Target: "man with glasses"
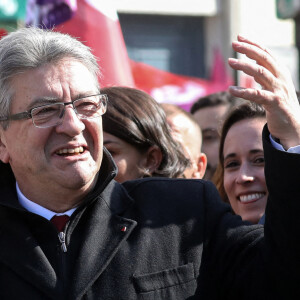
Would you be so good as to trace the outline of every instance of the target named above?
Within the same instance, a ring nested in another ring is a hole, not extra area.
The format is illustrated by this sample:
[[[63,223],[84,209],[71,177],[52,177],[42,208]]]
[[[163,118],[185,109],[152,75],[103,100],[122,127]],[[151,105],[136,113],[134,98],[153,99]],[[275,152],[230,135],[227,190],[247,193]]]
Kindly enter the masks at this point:
[[[34,126],[38,128],[46,128],[56,126],[62,124],[66,105],[72,105],[74,110],[79,118],[82,119],[95,118],[101,116],[105,111],[106,104],[107,100],[107,96],[99,94],[85,96],[76,100],[68,102],[59,102],[55,99],[49,99],[45,100],[50,103],[37,106],[33,108],[28,111],[4,117],[0,117],[0,122],[12,120],[32,119]]]
[[[101,115],[105,112],[107,98],[99,91],[97,62],[87,47],[71,37],[50,31],[30,28],[17,31],[0,40],[0,158],[2,162],[0,166],[0,299],[171,299],[278,299],[284,286],[284,295],[294,296],[299,280],[296,274],[300,251],[287,250],[285,245],[291,245],[294,240],[290,235],[290,222],[295,222],[291,209],[297,212],[297,205],[285,204],[272,186],[267,211],[265,239],[263,233],[263,227],[243,223],[239,217],[231,215],[229,206],[221,202],[215,188],[211,183],[199,180],[149,178],[119,184],[113,180],[117,171],[111,157],[102,144],[102,130]],[[283,209],[288,217],[283,223],[278,217]],[[275,150],[266,143],[267,151],[273,155]],[[237,68],[249,70],[251,66],[244,67],[233,63]],[[292,280],[286,279],[281,274],[292,276]],[[252,65],[253,75],[257,70]],[[283,88],[291,86],[283,83]],[[269,69],[276,70],[276,65]]]

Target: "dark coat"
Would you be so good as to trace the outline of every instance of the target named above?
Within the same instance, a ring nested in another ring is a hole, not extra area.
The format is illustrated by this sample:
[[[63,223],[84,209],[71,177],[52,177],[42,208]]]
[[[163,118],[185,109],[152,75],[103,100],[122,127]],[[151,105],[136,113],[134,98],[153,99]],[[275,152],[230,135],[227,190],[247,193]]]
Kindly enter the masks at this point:
[[[287,254],[286,245],[292,247],[297,238],[290,235],[290,222],[297,222],[297,230],[300,228],[299,221],[283,217],[282,213],[289,217],[294,213],[290,207],[300,210],[294,202],[285,204],[277,193],[268,206],[265,238],[262,226],[243,223],[239,217],[231,215],[229,206],[221,202],[215,188],[211,183],[200,180],[177,180],[153,178],[128,182],[121,185],[112,180],[115,170],[107,154],[100,169],[97,187],[85,200],[83,204],[72,216],[66,230],[68,252],[62,253],[55,228],[47,219],[26,211],[18,204],[15,188],[15,180],[8,165],[0,165],[0,299],[71,299],[143,299],[148,300],[171,299],[281,299],[280,293],[288,286],[295,294],[295,284],[286,283],[283,274],[299,280],[292,262],[299,257],[300,251],[291,251],[291,256]],[[282,154],[266,145],[266,156],[281,160]],[[272,177],[278,171],[276,165],[272,172],[270,159],[267,159],[267,175]],[[282,180],[282,175],[275,177],[271,193],[278,188],[278,180]]]

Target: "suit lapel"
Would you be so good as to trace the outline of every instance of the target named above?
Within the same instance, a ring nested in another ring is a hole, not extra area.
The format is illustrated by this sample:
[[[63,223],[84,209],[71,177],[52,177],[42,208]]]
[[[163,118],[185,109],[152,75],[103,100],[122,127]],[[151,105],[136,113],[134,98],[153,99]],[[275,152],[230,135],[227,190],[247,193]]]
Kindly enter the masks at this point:
[[[90,214],[86,228],[85,236],[81,250],[78,257],[69,297],[71,299],[76,299],[81,298],[86,291],[96,280],[106,268],[119,249],[123,241],[127,239],[137,224],[134,220],[127,219],[120,216],[125,210],[131,207],[132,201],[124,190],[119,184],[112,182],[106,189],[101,198],[93,205],[91,214]]]

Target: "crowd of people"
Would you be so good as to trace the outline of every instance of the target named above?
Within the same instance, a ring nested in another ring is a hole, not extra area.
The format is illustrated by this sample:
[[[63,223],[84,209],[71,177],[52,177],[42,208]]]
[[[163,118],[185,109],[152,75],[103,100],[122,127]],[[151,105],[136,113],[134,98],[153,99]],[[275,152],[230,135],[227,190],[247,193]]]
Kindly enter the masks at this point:
[[[299,218],[297,167],[300,162],[300,106],[290,75],[264,47],[241,36],[232,44],[233,50],[253,59],[248,61],[231,57],[228,61],[230,66],[253,77],[264,89],[232,87],[228,91],[201,98],[193,106],[190,114],[173,105],[160,105],[145,92],[129,87],[100,87],[98,82],[99,66],[90,49],[74,38],[57,32],[35,28],[23,28],[11,33],[0,40],[0,124],[0,299],[171,299],[298,299],[300,295],[299,281],[300,249],[298,240]]]
[[[118,182],[153,176],[173,178],[210,179],[214,182],[223,201],[230,204],[233,213],[241,216],[243,220],[251,222],[255,224],[264,222],[264,215],[268,194],[264,174],[264,158],[262,142],[262,130],[266,120],[266,114],[264,109],[261,105],[246,103],[243,99],[234,97],[227,91],[215,93],[199,98],[191,108],[191,114],[174,104],[164,103],[159,104],[148,94],[134,88],[114,86],[100,89],[109,99],[107,112],[102,116],[103,126],[104,145],[112,156],[118,168],[118,172],[115,178]],[[215,152],[219,153],[216,161],[215,156]],[[206,153],[202,152],[202,148],[206,149]],[[214,171],[209,176],[205,174]],[[207,172],[206,165],[210,166]]]

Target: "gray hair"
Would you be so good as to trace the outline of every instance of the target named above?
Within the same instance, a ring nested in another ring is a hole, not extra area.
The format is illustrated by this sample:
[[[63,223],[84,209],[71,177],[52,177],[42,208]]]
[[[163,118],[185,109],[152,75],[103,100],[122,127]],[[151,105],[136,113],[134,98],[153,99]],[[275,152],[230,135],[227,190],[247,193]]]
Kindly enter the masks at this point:
[[[10,112],[10,106],[14,91],[10,84],[14,76],[32,69],[38,68],[48,63],[55,63],[64,58],[68,57],[77,60],[85,65],[91,73],[95,79],[95,84],[99,90],[98,78],[100,72],[97,60],[91,52],[90,48],[86,46],[76,39],[66,34],[38,28],[30,27],[28,28],[23,28],[9,34],[0,40],[0,117],[8,116]],[[2,127],[6,129],[9,122],[2,122]]]

